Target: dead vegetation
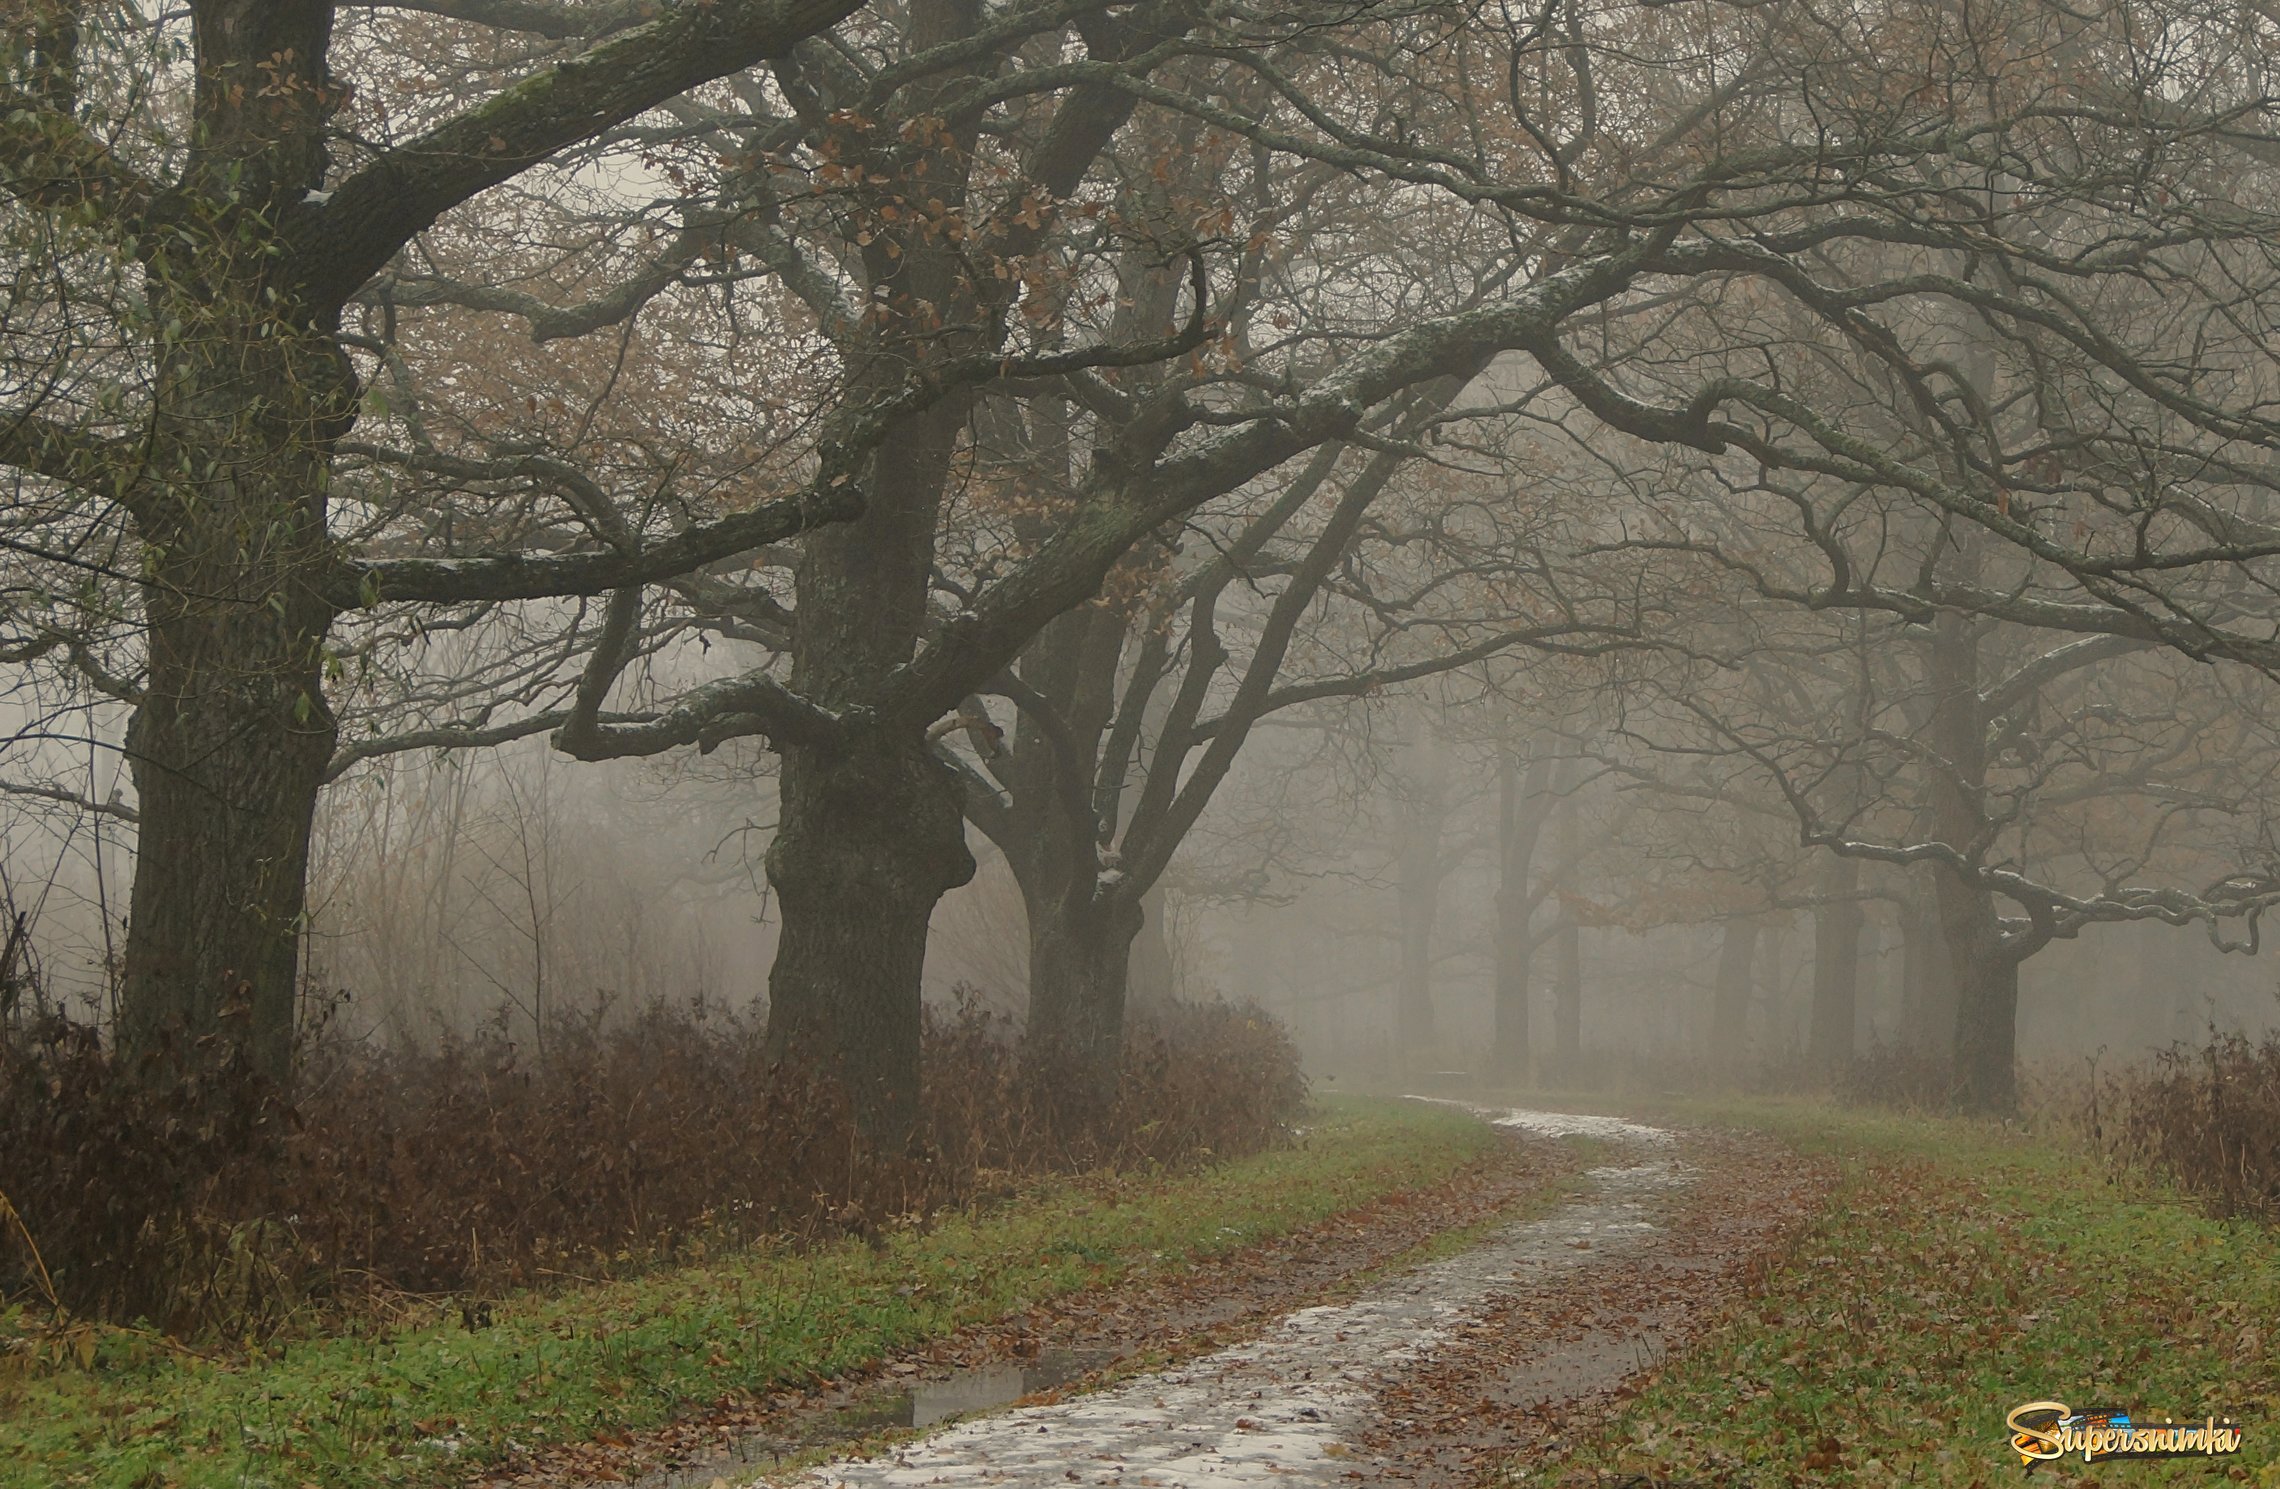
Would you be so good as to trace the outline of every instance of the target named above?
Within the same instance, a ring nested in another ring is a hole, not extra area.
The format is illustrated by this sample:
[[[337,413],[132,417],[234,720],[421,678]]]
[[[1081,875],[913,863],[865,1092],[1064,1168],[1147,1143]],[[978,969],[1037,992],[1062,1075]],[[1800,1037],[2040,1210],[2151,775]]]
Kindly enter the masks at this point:
[[[93,1027],[51,1013],[11,1028],[0,1044],[0,1187],[18,1218],[0,1233],[0,1291],[87,1317],[152,1324],[178,1337],[238,1339],[275,1332],[302,1315],[354,1313],[406,1294],[481,1297],[498,1289],[616,1273],[759,1238],[858,1235],[1004,1191],[1025,1177],[1085,1167],[1162,1164],[1254,1151],[1280,1140],[1306,1097],[1295,1051],[1280,1027],[1252,1011],[1225,1005],[1180,1006],[1134,1032],[1111,1110],[1073,1104],[1026,1061],[1011,1023],[972,1004],[928,1020],[923,1123],[908,1152],[865,1153],[842,1095],[771,1062],[757,1017],[711,1007],[657,1002],[614,1022],[563,1019],[547,1033],[543,1055],[495,1027],[418,1050],[318,1041],[290,1100],[224,1056],[177,1080],[126,1066]]]
[[[2083,1088],[2080,1119],[2094,1141],[2118,1164],[2152,1169],[2204,1199],[2214,1214],[2280,1223],[2280,1034],[2267,1033],[2257,1040],[2236,1032],[2213,1031],[2200,1047],[2174,1046],[2145,1063],[2093,1081]]]

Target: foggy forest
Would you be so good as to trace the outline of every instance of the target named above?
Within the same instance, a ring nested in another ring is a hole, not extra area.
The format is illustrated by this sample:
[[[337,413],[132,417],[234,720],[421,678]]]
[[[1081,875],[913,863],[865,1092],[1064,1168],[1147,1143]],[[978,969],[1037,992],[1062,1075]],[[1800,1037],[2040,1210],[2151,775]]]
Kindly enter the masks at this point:
[[[965,1483],[1970,1484],[2054,1447],[2003,1412],[2099,1397],[2203,1426],[2193,1452],[2280,1474],[2280,1440],[2223,1421],[2280,1396],[2280,985],[2259,928],[2280,897],[2280,9],[2231,0],[3,0],[0,66],[0,1485]],[[2219,1323],[2114,1317],[2158,1268]],[[1860,1279],[1848,1314],[1813,1289],[1840,1258]]]

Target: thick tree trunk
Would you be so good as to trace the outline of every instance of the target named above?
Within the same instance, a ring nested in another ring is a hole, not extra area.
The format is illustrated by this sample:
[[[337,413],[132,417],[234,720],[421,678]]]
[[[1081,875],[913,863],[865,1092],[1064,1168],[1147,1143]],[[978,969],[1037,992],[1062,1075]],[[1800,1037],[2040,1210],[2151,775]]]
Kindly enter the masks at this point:
[[[1956,954],[1960,995],[1958,1003],[1954,1063],[1959,1104],[1967,1111],[2002,1115],[2017,1109],[2016,1038],[2020,960],[1983,939]]]
[[[1103,849],[1101,817],[1108,807],[1089,767],[1112,715],[1113,687],[1126,633],[1126,616],[1107,606],[1085,606],[1054,618],[1023,652],[1019,677],[1053,709],[1054,728],[1026,707],[1016,719],[1010,756],[988,764],[1011,798],[996,816],[983,816],[1021,885],[1028,925],[1027,1057],[1031,1071],[1073,1116],[1101,1110],[1113,1096],[1120,1069],[1124,1021],[1141,960],[1148,962],[1140,996],[1169,1001],[1169,957],[1160,926],[1149,925],[1151,911],[1161,914],[1160,894],[1135,894],[1135,886]],[[1154,959],[1137,954],[1144,942]]]
[[[769,1045],[774,1055],[821,1070],[842,1084],[865,1136],[887,1152],[907,1143],[918,1112],[922,974],[930,915],[939,897],[970,879],[976,866],[965,845],[960,782],[919,740],[904,742],[860,737],[840,749],[789,747],[782,751],[780,827],[767,855],[767,871],[781,908],[783,926],[770,979]]]
[[[1083,903],[1065,903],[1056,913],[1031,920],[1031,996],[1028,1029],[1030,1059],[1049,1087],[1087,1106],[1097,1106],[1113,1095],[1121,1066],[1125,1015],[1135,939],[1144,919],[1139,905],[1116,896],[1103,900],[1088,897]]]
[[[1491,1072],[1499,1081],[1522,1082],[1530,1075],[1531,1049],[1530,1029],[1533,944],[1527,917],[1500,906],[1497,936]]]
[[[796,612],[790,686],[808,702],[843,715],[877,711],[880,720],[837,749],[784,748],[778,833],[767,859],[784,922],[770,982],[769,1044],[791,1057],[815,1062],[845,1083],[864,1134],[885,1152],[905,1145],[917,1113],[920,1087],[921,986],[928,922],[939,896],[970,880],[976,867],[964,841],[964,787],[924,734],[933,719],[894,718],[886,705],[899,669],[909,666],[928,628],[938,534],[950,473],[974,403],[971,392],[954,392],[894,425],[869,459],[861,516],[804,537],[795,576]],[[931,230],[918,214],[886,213],[923,173],[930,197],[954,215],[964,207],[976,139],[969,120],[924,141],[866,142],[849,207],[877,223],[860,253],[870,312],[843,351],[857,371],[844,397],[852,406],[902,389],[921,358],[982,349],[988,342],[948,328],[982,325],[967,247]],[[917,49],[940,46],[970,34],[980,12],[958,0],[923,0],[904,9],[897,22]],[[912,87],[922,111],[928,88],[953,96],[977,76],[953,64]]]
[[[231,606],[171,565],[145,588],[153,614],[147,691],[131,722],[128,745],[141,815],[121,989],[119,1037],[130,1057],[187,1056],[201,1038],[220,1033],[269,1078],[283,1085],[290,1077],[307,860],[314,811],[335,732],[319,683],[321,629],[253,602]]]
[[[2016,1104],[2015,1059],[2018,955],[2006,945],[1993,894],[1970,867],[1936,862],[1932,873],[1938,922],[1947,949],[1957,1001],[1952,1058],[1958,1098],[1967,1111],[2008,1113]],[[1930,651],[1934,700],[1930,734],[1944,767],[1933,771],[1930,799],[1934,829],[1941,841],[1974,864],[1988,823],[1984,805],[1987,718],[1979,690],[1978,621],[1966,616],[1944,612],[1935,620]]]
[[[1711,1053],[1713,1061],[1728,1072],[1738,1068],[1747,1052],[1747,1015],[1755,994],[1754,965],[1759,926],[1753,918],[1737,917],[1724,922],[1713,990]]]
[[[1911,1049],[1945,1063],[1951,1058],[1955,1035],[1956,1001],[1953,966],[1940,930],[1935,900],[1918,885],[1908,894],[1901,911],[1903,1001],[1900,1037]]]
[[[1853,1058],[1857,1033],[1859,965],[1862,911],[1854,895],[1859,883],[1859,863],[1854,858],[1838,857],[1831,863],[1823,884],[1827,901],[1816,908],[1813,981],[1809,1044],[1812,1064],[1822,1075],[1840,1074]]]
[[[212,341],[190,340],[168,367],[159,431],[179,470],[209,472],[207,479],[154,488],[138,502],[145,541],[148,675],[126,739],[141,814],[120,1003],[120,1042],[132,1058],[232,1047],[279,1084],[290,1079],[309,837],[336,729],[322,689],[323,643],[333,613],[316,592],[328,555],[324,518],[330,443],[345,426],[354,382],[340,351],[323,337],[260,336],[228,300],[185,305],[212,334]]]
[[[829,747],[782,744],[778,828],[766,865],[784,922],[770,979],[769,1044],[779,1055],[842,1082],[864,1134],[885,1152],[906,1145],[918,1110],[922,978],[928,923],[939,896],[971,880],[976,866],[965,844],[963,785],[924,735],[928,720],[880,721]],[[874,458],[867,505],[860,519],[809,535],[799,560],[792,688],[822,708],[851,711],[873,707],[876,683],[910,661],[923,627],[943,487],[966,409],[955,397],[903,422]]]
[[[325,73],[331,6],[217,0],[196,9],[197,73],[188,153],[171,215],[145,246],[145,283],[160,336],[151,439],[139,476],[124,494],[139,529],[148,656],[145,690],[128,728],[128,749],[141,818],[121,990],[119,1038],[129,1056],[239,1054],[279,1083],[290,1076],[310,825],[336,731],[322,692],[323,641],[334,614],[319,594],[329,557],[325,510],[332,447],[354,420],[356,380],[328,322],[299,304],[293,266],[275,238],[276,224],[324,174],[323,120],[340,99]]]

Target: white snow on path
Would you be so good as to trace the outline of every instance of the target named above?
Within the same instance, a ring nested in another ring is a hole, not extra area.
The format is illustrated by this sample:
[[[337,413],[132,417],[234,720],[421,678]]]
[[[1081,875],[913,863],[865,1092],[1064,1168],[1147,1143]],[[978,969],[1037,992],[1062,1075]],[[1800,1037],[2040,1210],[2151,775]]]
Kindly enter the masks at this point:
[[[1244,1344],[1086,1396],[967,1421],[880,1458],[832,1463],[795,1480],[808,1489],[866,1489],[922,1485],[1120,1486],[1180,1489],[1348,1485],[1353,1462],[1332,1452],[1372,1410],[1373,1385],[1393,1368],[1425,1354],[1524,1274],[1532,1281],[1634,1248],[1658,1228],[1647,1218],[1655,1195],[1689,1180],[1680,1164],[1654,1151],[1668,1145],[1667,1133],[1613,1119],[1493,1109],[1481,1113],[1495,1123],[1553,1135],[1577,1134],[1626,1140],[1645,1149],[1637,1166],[1594,1168],[1590,1193],[1543,1219],[1512,1225],[1456,1256],[1388,1280],[1352,1303],[1296,1311]]]

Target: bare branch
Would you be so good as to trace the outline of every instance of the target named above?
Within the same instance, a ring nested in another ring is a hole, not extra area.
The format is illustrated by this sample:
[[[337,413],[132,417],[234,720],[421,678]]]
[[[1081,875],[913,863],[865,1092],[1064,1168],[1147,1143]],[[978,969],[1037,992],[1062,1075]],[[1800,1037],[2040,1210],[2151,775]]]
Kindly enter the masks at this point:
[[[670,7],[645,25],[624,32],[376,158],[336,188],[323,204],[310,204],[286,229],[300,250],[304,295],[317,308],[341,305],[383,267],[402,245],[457,205],[556,154],[689,89],[790,51],[799,41],[829,28],[860,8],[860,0],[716,0]]]

